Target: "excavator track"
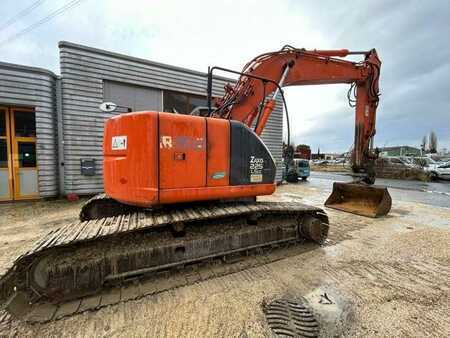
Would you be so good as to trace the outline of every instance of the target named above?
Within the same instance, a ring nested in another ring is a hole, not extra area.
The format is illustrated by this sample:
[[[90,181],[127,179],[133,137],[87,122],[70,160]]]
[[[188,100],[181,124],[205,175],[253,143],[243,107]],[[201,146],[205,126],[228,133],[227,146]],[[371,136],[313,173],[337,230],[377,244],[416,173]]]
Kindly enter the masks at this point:
[[[219,260],[223,261],[230,258],[243,257],[309,240],[322,244],[328,234],[328,218],[321,209],[297,203],[274,203],[270,202],[242,203],[211,203],[198,206],[187,206],[166,210],[142,211],[68,224],[51,232],[36,243],[30,250],[19,257],[5,275],[0,278],[0,303],[13,316],[29,322],[42,322],[116,303],[128,299],[166,290],[168,285],[176,287],[190,283],[184,276],[181,282],[173,278],[166,278],[165,288],[158,283],[144,283],[152,292],[134,290],[136,284],[166,274],[202,266]],[[194,278],[189,281],[194,282],[200,280]]]
[[[117,201],[103,193],[94,196],[84,203],[80,211],[79,217],[80,221],[88,221],[88,220],[104,218],[126,214],[129,214],[143,209],[138,207],[123,204]]]

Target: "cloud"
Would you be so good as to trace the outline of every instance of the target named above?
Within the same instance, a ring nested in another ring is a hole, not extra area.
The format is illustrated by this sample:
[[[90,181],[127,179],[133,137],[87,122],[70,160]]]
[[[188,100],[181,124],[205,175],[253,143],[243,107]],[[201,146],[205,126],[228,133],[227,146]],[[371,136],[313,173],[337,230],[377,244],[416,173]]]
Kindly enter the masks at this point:
[[[450,46],[447,41],[450,31],[450,1],[378,1],[374,2],[358,1],[347,2],[325,1],[316,2],[306,1],[231,0],[215,1],[198,0],[182,1],[113,0],[105,1],[84,0],[78,6],[9,44],[0,45],[1,60],[47,68],[59,73],[58,41],[65,40],[202,71],[210,65],[220,65],[238,70],[249,60],[260,53],[278,49],[285,44],[308,48],[345,48],[357,50],[377,49],[382,60],[381,87],[382,95],[378,113],[376,144],[380,146],[402,144],[418,145],[423,135],[435,129],[442,146],[450,148],[450,100],[447,93],[450,74]],[[321,151],[346,151],[353,141],[354,112],[347,104],[346,85],[286,88],[286,93],[292,125],[292,133],[294,141],[311,144],[313,150],[320,146]],[[0,41],[70,1],[47,1],[7,30],[0,32]],[[4,21],[21,10],[15,0],[2,0],[0,8]]]

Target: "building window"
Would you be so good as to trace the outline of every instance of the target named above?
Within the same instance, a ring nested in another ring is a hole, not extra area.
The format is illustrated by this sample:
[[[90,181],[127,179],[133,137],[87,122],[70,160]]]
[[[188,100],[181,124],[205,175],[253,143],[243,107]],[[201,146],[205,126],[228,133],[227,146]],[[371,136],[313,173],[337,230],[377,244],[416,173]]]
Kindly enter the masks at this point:
[[[15,136],[18,137],[36,137],[35,114],[28,111],[20,111],[18,110],[14,112]]]
[[[36,147],[35,142],[18,142],[18,153],[19,167],[31,167],[35,168],[37,166],[36,157]]]
[[[176,92],[170,91],[163,91],[163,103],[164,105],[163,110],[166,112],[177,112],[181,114],[190,114],[194,108],[199,107],[207,107],[207,101],[206,97],[197,95]]]
[[[0,136],[6,136],[6,115],[5,111],[0,111]]]
[[[7,147],[7,143],[5,139],[0,139],[0,168],[8,168],[8,160]]]

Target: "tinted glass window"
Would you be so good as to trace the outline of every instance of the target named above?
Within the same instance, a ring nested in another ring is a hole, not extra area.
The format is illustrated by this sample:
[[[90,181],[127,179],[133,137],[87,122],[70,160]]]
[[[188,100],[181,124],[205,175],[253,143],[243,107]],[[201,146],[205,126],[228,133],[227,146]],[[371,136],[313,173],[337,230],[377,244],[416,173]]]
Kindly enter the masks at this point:
[[[19,166],[22,167],[36,167],[36,150],[35,143],[33,142],[18,142],[18,146]]]
[[[164,109],[162,109],[166,112],[173,112],[174,108],[178,113],[183,114],[190,114],[194,108],[199,107],[207,107],[207,101],[206,97],[195,95],[168,91],[164,91]]]
[[[6,115],[5,111],[0,111],[0,136],[5,136],[6,134]]]
[[[206,107],[207,105],[207,99],[203,97],[191,96],[189,98],[189,102],[188,113],[190,113],[194,108],[199,107]]]
[[[35,137],[36,135],[35,122],[35,116],[34,112],[25,112],[15,111],[14,114],[15,134],[19,137]]]
[[[165,91],[163,95],[164,95],[164,109],[162,109],[166,112],[173,112],[174,108],[178,113],[184,114],[187,114],[188,106],[188,100],[187,95],[178,93]]]
[[[305,167],[305,168],[309,166],[309,163],[305,161],[299,161],[299,167]]]
[[[5,139],[0,139],[0,168],[6,168],[8,167],[7,148],[7,144]]]

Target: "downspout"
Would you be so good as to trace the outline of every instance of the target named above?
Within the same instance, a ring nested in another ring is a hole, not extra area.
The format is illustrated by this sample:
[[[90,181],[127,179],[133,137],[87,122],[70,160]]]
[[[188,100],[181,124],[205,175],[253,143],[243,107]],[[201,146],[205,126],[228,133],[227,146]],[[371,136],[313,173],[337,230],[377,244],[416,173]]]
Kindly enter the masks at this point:
[[[63,124],[62,101],[62,92],[61,77],[58,77],[56,81],[56,104],[57,126],[57,132],[58,154],[58,163],[59,185],[58,183],[59,191],[59,196],[65,196],[65,192],[64,161],[64,139]]]

